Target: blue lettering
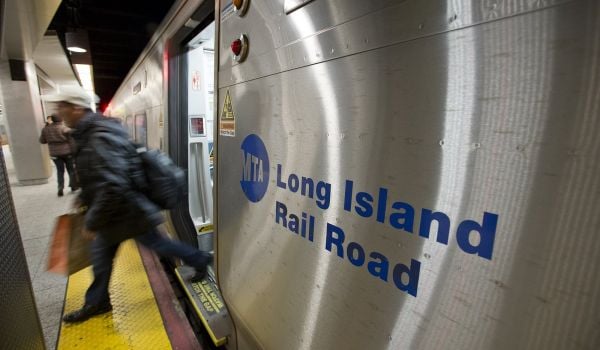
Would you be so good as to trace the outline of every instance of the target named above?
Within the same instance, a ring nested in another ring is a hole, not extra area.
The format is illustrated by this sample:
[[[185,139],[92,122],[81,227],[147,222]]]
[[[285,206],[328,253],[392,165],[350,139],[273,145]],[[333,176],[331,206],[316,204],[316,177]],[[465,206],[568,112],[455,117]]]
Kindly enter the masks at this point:
[[[435,220],[439,224],[437,225],[438,231],[436,238],[437,242],[448,245],[450,221],[447,215],[441,212],[433,212],[428,209],[422,209],[420,226],[419,231],[419,235],[422,237],[429,238],[431,227],[432,222]]]
[[[310,198],[313,198],[314,188],[314,182],[311,178],[303,177],[302,178],[301,194]]]
[[[394,266],[391,278],[398,289],[416,297],[417,293],[421,265],[419,261],[411,259],[410,266],[399,263]],[[367,270],[373,276],[387,282],[389,277],[390,268],[388,258],[379,252],[374,251],[369,254],[369,260],[367,264]],[[344,248],[343,244],[345,239],[344,231],[339,227],[327,222],[327,232],[326,236],[325,249],[332,253],[334,244],[337,249],[336,253],[340,258],[344,259]],[[356,242],[349,242],[346,248],[346,252],[348,260],[351,264],[357,267],[365,266],[366,258],[365,248]]]
[[[278,164],[277,167],[277,180],[276,182],[277,186],[283,189],[286,189],[286,183],[281,181],[281,178],[282,168],[281,164]]]
[[[486,212],[484,212],[483,221],[482,225],[472,220],[465,220],[458,227],[456,236],[459,247],[465,252],[469,254],[475,254],[491,261],[498,219],[498,215]],[[474,231],[479,233],[479,245],[472,245],[469,240],[469,235]]]
[[[288,187],[291,192],[295,193],[298,191],[299,185],[299,181],[298,176],[294,174],[290,174],[288,178]]]
[[[397,288],[415,297],[417,296],[418,283],[420,272],[420,262],[413,259],[411,259],[411,263],[410,267],[400,263],[396,265],[393,271],[393,279],[395,284]],[[408,281],[403,283],[402,276],[407,276]]]
[[[325,247],[328,251],[332,252],[332,245],[335,245],[337,248],[337,255],[341,258],[345,257],[344,256],[343,246],[342,245],[345,239],[344,231],[340,228],[327,222],[326,239],[326,243]]]
[[[386,211],[388,190],[384,188],[380,188],[379,193],[378,203],[377,210],[377,221],[383,223],[385,222]]]
[[[344,205],[344,210],[350,212],[351,212],[353,193],[353,181],[349,180],[346,180],[345,184]]]
[[[399,210],[403,210],[403,212],[394,213],[390,215],[390,225],[397,229],[402,230],[413,233],[414,214],[414,210],[412,206],[406,203],[400,202],[395,202],[392,206],[393,209]]]
[[[379,278],[384,281],[388,282],[388,277],[389,263],[387,258],[383,255],[377,252],[371,252],[370,257],[375,260],[369,262],[367,266],[369,273],[374,276]]]
[[[288,175],[286,181],[284,181],[283,169],[281,164],[277,164],[277,178],[276,183],[277,187],[284,189],[289,189],[290,192],[295,193],[300,192],[301,195],[312,199],[315,198],[315,190],[316,192],[316,205],[320,208],[324,210],[329,208],[331,199],[331,184],[323,181],[318,181],[315,185],[315,180],[309,177],[301,176],[301,177],[293,173]]]
[[[289,217],[288,229],[293,232],[297,234],[299,233],[298,228],[299,224],[299,220],[298,216],[294,214],[290,214]]]
[[[330,204],[331,194],[331,184],[324,182],[321,181],[317,183],[317,196],[318,200],[316,202],[318,207],[324,210],[329,208]]]
[[[302,212],[302,216],[301,225],[300,233],[302,237],[306,237],[306,226],[307,214],[304,212]]]
[[[308,238],[312,243],[314,240],[314,233],[315,221],[315,217],[311,215],[310,214],[309,221],[309,233]]]
[[[365,254],[364,250],[358,243],[352,242],[348,244],[347,249],[347,255],[350,262],[354,265],[358,267],[362,266],[364,264],[365,260]],[[355,252],[359,255],[355,257]]]
[[[280,218],[282,221],[282,225],[283,227],[287,227],[287,221],[286,217],[287,213],[287,208],[283,203],[276,201],[275,218],[276,223],[279,224],[279,222]]]
[[[355,207],[356,212],[361,216],[366,217],[370,217],[373,213],[373,209],[371,203],[373,202],[373,198],[369,193],[365,192],[358,192],[356,196],[356,200],[357,204]]]

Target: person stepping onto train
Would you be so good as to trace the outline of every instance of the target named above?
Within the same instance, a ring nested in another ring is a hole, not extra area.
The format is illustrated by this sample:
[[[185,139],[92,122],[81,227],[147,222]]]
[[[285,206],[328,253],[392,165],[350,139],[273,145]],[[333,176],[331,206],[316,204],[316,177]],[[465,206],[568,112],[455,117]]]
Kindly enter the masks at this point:
[[[48,145],[50,155],[56,167],[57,172],[58,190],[58,196],[62,197],[64,193],[64,173],[66,168],[69,178],[69,185],[72,191],[76,191],[78,187],[73,165],[70,129],[66,127],[58,116],[52,115],[47,118],[46,124],[42,130],[39,140],[40,143]]]
[[[93,112],[90,107],[94,102],[91,96],[82,89],[76,88],[64,88],[59,94],[47,96],[46,101],[57,102],[59,115],[73,131],[72,135],[77,145],[77,152],[75,156],[76,170],[80,180],[81,192],[78,199],[80,210],[85,210],[85,231],[96,233],[91,245],[91,256],[94,278],[86,293],[83,308],[63,316],[63,320],[68,323],[85,321],[92,316],[112,311],[109,292],[109,283],[115,255],[120,244],[127,239],[132,238],[162,256],[177,257],[196,269],[196,274],[192,279],[197,280],[205,277],[207,265],[213,260],[210,254],[180,242],[169,239],[162,234],[158,228],[163,221],[162,209],[136,188],[132,179],[139,175],[141,158],[136,152],[136,147],[129,139],[126,130],[112,119]]]

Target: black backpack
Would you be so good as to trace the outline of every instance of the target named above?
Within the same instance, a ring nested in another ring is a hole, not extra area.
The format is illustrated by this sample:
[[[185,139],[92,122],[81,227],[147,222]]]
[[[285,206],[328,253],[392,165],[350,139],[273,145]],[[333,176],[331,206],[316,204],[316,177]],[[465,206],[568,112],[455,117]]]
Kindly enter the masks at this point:
[[[185,174],[180,168],[176,166],[168,156],[157,150],[147,150],[146,147],[137,147],[137,153],[141,161],[142,170],[145,175],[145,184],[141,186],[140,190],[153,202],[163,209],[173,209],[181,200],[185,194]]]

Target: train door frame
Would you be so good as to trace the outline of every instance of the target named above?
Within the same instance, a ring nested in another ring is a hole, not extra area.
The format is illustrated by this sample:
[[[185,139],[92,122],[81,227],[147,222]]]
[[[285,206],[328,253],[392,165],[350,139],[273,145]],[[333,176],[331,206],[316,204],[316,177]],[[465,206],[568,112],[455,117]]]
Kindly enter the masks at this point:
[[[177,165],[185,171],[187,178],[189,174],[188,163],[188,142],[189,128],[188,113],[187,68],[186,59],[187,43],[201,31],[214,21],[215,1],[210,0],[202,2],[186,23],[173,36],[168,39],[165,47],[167,71],[166,88],[168,92],[167,100],[168,130],[168,151],[169,155]],[[187,195],[170,213],[171,221],[180,239],[190,244],[198,245],[196,229],[189,211],[189,200]]]

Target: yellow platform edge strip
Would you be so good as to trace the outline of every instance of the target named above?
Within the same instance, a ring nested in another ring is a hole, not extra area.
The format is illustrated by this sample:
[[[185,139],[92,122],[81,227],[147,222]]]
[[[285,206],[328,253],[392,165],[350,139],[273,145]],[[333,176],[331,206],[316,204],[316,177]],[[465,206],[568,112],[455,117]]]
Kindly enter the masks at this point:
[[[203,314],[199,308],[195,300],[190,292],[186,286],[184,281],[178,270],[175,270],[176,275],[187,295],[197,313],[205,327],[215,345],[218,346],[224,345],[227,339],[225,337],[218,339],[213,332]]]
[[[129,240],[121,245],[115,259],[110,288],[113,311],[105,314],[93,317],[84,322],[76,324],[61,324],[57,349],[135,349],[172,349],[166,330],[137,247],[134,240]],[[92,271],[89,267],[70,276],[68,281],[64,309],[65,314],[80,308],[83,304],[85,293],[92,280]]]

